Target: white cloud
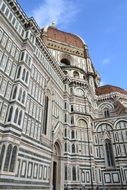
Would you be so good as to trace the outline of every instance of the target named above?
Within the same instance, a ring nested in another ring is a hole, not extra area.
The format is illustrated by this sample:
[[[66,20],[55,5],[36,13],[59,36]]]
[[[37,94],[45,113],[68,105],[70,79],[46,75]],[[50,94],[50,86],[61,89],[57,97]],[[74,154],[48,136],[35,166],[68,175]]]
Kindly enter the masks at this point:
[[[111,60],[110,58],[104,58],[102,61],[103,66],[104,65],[106,65],[110,64]]]
[[[76,17],[75,17],[78,11],[77,4],[73,2],[71,1],[73,0],[44,0],[42,4],[37,8],[32,11],[32,14],[35,19],[40,27],[48,25],[53,21],[58,25],[65,25],[75,20]]]

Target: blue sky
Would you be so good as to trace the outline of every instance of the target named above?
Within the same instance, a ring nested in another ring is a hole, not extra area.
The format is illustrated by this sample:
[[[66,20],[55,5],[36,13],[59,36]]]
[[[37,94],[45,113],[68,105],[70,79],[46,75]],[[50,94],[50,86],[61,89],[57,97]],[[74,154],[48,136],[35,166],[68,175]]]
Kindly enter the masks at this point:
[[[62,30],[80,35],[84,39],[88,46],[91,58],[96,69],[100,74],[102,80],[102,84],[109,84],[119,86],[123,88],[127,89],[127,0],[31,0],[18,0],[18,1],[28,16],[33,16],[41,28],[42,27],[50,24],[53,19],[56,23],[58,28]]]

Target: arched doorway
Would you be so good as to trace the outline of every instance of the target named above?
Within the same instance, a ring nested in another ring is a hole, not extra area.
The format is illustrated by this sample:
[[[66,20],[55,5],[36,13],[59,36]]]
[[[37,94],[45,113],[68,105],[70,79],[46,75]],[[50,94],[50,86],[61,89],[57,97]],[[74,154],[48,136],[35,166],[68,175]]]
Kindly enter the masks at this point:
[[[61,150],[60,146],[58,142],[57,141],[54,145],[53,158],[53,173],[52,182],[53,190],[60,190],[61,184]]]

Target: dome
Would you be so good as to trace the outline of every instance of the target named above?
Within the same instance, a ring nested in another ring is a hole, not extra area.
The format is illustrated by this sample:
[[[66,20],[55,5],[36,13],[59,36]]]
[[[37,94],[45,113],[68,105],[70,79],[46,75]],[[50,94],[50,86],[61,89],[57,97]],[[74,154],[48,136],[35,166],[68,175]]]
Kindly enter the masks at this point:
[[[119,93],[127,95],[127,91],[119,87],[110,85],[103,85],[105,86],[101,86],[97,88],[96,89],[96,95],[103,95],[115,92],[119,92]]]
[[[84,48],[85,43],[79,36],[69,33],[59,30],[56,27],[50,26],[45,28],[41,31],[44,32],[47,34],[48,39],[54,40],[65,44],[67,45],[71,45],[77,48]]]

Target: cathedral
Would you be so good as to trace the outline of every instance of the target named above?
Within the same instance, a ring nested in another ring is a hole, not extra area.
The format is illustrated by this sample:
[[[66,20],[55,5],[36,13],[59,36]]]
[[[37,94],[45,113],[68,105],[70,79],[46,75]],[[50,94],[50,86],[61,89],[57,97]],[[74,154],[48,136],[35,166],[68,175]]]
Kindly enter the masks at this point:
[[[127,190],[127,91],[119,87],[110,85],[100,86],[100,77],[93,64],[88,51],[88,47],[81,37],[58,29],[54,23],[42,29],[40,29],[34,18],[28,18],[21,7],[16,0],[0,0],[0,190],[6,189],[9,190],[75,190]]]

